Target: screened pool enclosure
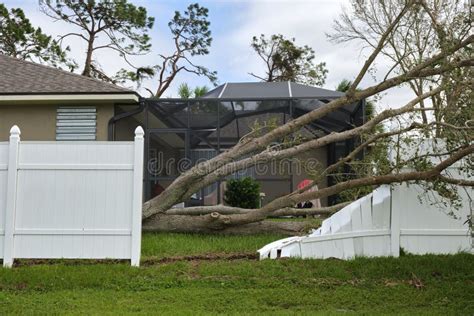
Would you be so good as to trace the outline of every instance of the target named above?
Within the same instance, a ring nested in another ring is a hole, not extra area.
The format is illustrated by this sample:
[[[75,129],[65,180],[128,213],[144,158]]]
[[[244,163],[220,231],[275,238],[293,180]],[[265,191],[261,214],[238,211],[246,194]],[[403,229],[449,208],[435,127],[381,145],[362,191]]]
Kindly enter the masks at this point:
[[[255,136],[267,129],[281,125],[344,95],[339,92],[288,82],[276,83],[227,83],[216,88],[199,99],[142,99],[140,106],[118,105],[115,110],[116,116],[109,122],[109,139],[127,140],[134,127],[138,124],[142,125],[145,131],[145,173],[144,178],[145,198],[149,199],[160,193],[182,172],[199,162],[213,157],[233,146],[243,137]],[[299,182],[309,178],[306,168],[295,164],[310,159],[316,160],[323,167],[335,161],[354,147],[354,139],[318,149],[299,157],[294,161],[272,162],[267,165],[240,171],[227,178],[237,178],[247,176],[257,179],[261,185],[263,203],[293,191]],[[362,101],[337,110],[322,118],[314,121],[293,135],[293,140],[300,139],[318,138],[329,133],[350,129],[363,123],[366,104]],[[186,204],[190,205],[214,205],[222,202],[226,178],[196,193]],[[317,185],[321,188],[328,185],[333,180],[329,178]],[[321,201],[324,206],[332,201]]]

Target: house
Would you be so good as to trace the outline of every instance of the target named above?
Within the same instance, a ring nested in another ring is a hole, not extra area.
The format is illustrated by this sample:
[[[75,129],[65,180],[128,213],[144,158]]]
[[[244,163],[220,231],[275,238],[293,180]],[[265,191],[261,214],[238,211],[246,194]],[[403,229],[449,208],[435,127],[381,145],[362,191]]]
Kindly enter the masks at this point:
[[[11,126],[16,125],[21,126],[22,140],[107,140],[107,128],[109,120],[115,115],[115,106],[119,104],[138,104],[139,96],[136,92],[97,80],[54,68],[6,56],[0,54],[0,142],[8,139]]]
[[[145,173],[144,178],[145,200],[158,194],[182,172],[196,163],[208,159],[233,146],[244,137],[257,134],[285,123],[342,96],[340,92],[289,82],[260,82],[226,83],[214,89],[201,98],[193,99],[169,99],[141,98],[136,92],[107,83],[50,67],[0,55],[0,141],[7,141],[11,125],[20,125],[23,140],[108,140],[129,141],[133,139],[135,127],[142,125],[145,131]],[[229,177],[251,176],[258,180],[266,197],[264,203],[294,190],[301,182],[311,178],[305,162],[312,160],[322,168],[336,161],[354,147],[354,138],[308,152],[292,161],[275,162],[241,171]],[[297,138],[312,139],[353,128],[364,122],[365,100],[344,107],[310,123],[292,135]],[[208,205],[222,202],[224,181],[213,184],[194,195],[188,205]],[[329,177],[317,185],[321,188],[331,184],[335,180]],[[323,199],[322,205],[334,203]]]

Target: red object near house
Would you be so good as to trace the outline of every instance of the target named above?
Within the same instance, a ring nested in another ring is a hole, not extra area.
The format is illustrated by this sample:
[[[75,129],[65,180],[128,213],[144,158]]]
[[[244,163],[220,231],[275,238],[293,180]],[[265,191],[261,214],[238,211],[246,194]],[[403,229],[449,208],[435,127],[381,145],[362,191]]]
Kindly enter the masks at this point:
[[[297,208],[313,208],[313,207],[317,208],[321,207],[320,199],[314,199],[314,200],[298,203]],[[297,189],[300,190],[313,185],[313,180],[308,179],[304,179],[306,180],[302,180],[297,186]],[[309,188],[307,192],[313,192],[318,190],[318,186],[314,185],[313,187]]]
[[[297,185],[297,189],[299,190],[304,188],[312,184],[313,182],[312,180],[306,179],[304,180],[303,180]]]

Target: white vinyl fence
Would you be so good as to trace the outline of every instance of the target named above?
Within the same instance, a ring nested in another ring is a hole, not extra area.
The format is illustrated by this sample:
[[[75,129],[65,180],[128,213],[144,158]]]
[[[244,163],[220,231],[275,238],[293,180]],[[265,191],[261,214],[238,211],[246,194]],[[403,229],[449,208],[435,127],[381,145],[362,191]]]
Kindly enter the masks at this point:
[[[20,141],[20,129],[14,125],[11,130],[10,142],[0,142],[0,257],[5,267],[11,267],[15,258],[66,258],[89,259],[131,259],[131,265],[139,266],[141,242],[141,209],[142,203],[144,132],[140,126],[136,128],[134,142],[106,142],[92,141],[78,142],[56,141]]]

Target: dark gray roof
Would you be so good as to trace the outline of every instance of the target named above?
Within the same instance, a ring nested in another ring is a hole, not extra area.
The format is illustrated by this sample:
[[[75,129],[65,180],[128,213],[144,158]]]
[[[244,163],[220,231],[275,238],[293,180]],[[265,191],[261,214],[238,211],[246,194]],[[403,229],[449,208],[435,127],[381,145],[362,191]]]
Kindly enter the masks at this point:
[[[0,54],[0,95],[29,94],[102,94],[125,93],[134,93],[136,92],[111,84],[102,81],[72,73],[55,68],[26,61],[14,58]]]
[[[227,83],[217,87],[202,97],[205,98],[243,99],[279,98],[311,98],[320,99],[329,98],[327,99],[337,98],[343,96],[344,94],[340,92],[291,82],[248,82],[244,83]]]

